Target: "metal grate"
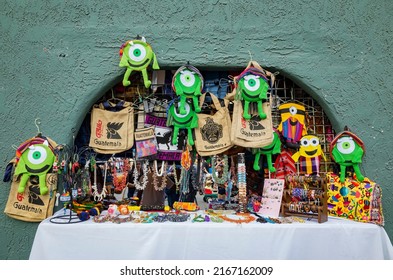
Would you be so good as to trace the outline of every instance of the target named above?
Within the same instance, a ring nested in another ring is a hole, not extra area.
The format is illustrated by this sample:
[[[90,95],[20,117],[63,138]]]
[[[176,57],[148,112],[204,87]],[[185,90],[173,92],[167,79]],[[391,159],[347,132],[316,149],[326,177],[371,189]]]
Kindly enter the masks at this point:
[[[328,172],[333,172],[335,164],[330,157],[329,149],[330,143],[333,139],[335,135],[331,124],[322,107],[305,91],[291,80],[283,76],[279,75],[276,78],[275,84],[271,90],[272,100],[272,112],[273,126],[277,128],[280,123],[281,119],[278,108],[280,104],[294,100],[304,105],[306,109],[306,126],[309,134],[313,134],[319,137],[322,149],[326,157],[326,161],[321,161],[320,172],[322,176]]]

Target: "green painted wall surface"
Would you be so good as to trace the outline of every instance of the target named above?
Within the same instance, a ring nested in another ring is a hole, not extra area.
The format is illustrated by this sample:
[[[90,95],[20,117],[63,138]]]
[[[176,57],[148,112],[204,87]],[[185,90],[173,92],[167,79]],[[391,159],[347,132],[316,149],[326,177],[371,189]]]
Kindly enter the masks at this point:
[[[173,1],[59,1],[0,0],[1,63],[0,74],[0,118],[2,122],[0,129],[0,161],[2,177],[6,165],[14,154],[12,147],[37,134],[33,119],[42,118],[41,131],[59,143],[71,143],[71,128],[78,129],[89,108],[106,90],[121,78],[124,70],[118,67],[118,50],[122,43],[140,34],[146,37],[156,53],[161,66],[177,67],[188,61],[198,67],[245,67],[251,56],[264,67],[284,74],[304,88],[324,107],[337,132],[347,125],[364,140],[367,149],[362,166],[365,175],[379,182],[383,189],[383,203],[386,222],[385,229],[393,240],[393,126],[389,124],[393,116],[392,76],[393,54],[393,23],[392,19],[393,1],[388,0],[334,1],[299,0],[295,1],[253,1],[249,0]],[[13,220],[2,214],[8,195],[10,183],[0,182],[0,259],[28,259],[37,225]]]

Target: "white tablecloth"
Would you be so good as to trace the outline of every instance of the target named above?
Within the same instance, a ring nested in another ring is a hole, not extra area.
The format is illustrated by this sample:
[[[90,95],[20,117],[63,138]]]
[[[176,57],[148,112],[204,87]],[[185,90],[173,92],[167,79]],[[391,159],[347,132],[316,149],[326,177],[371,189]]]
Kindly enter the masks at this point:
[[[387,259],[393,259],[393,246],[383,227],[376,225],[329,217],[328,222],[320,224],[313,220],[302,223],[280,224],[263,224],[255,222],[244,224],[203,222],[205,223],[192,222],[176,223],[172,222],[143,224],[128,223],[116,224],[111,222],[101,223],[95,223],[91,220],[74,224],[53,224],[47,219],[39,224],[30,255],[30,259],[58,259],[77,260],[114,259],[123,260],[134,259],[143,260],[148,259],[161,260],[165,259],[222,260],[226,259],[235,260],[239,259],[300,260],[335,260],[348,259],[352,260]]]

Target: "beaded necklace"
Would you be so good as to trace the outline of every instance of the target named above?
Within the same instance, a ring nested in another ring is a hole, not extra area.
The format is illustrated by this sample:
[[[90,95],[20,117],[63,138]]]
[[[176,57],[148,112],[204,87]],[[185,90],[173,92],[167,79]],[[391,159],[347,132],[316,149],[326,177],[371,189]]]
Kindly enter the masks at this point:
[[[94,183],[92,187],[94,200],[97,201],[101,201],[106,197],[107,191],[105,183],[106,183],[107,169],[107,162],[105,162],[104,180],[102,190],[101,192],[98,192],[97,181],[97,168],[99,168],[95,163],[94,176]]]
[[[180,184],[182,180],[183,174],[183,172],[181,172],[180,177],[178,180],[176,169],[176,165],[174,162],[173,164],[172,167],[173,165],[174,178],[176,189],[178,192],[180,188]]]
[[[138,180],[139,174],[139,173],[136,166],[135,165],[133,176],[134,174],[134,185],[137,190],[143,190],[146,188],[148,179],[148,162],[147,160],[143,163],[142,172],[143,170],[143,175],[142,184],[140,184]]]
[[[164,174],[164,169],[165,171],[167,167],[167,163],[163,161],[162,163],[160,175],[158,172],[157,167],[157,162],[155,159],[154,163],[153,178],[153,185],[155,190],[157,191],[161,191],[165,189],[167,181],[167,173]],[[162,179],[161,186],[158,186],[158,177],[162,177]]]
[[[244,223],[249,223],[255,220],[256,218],[250,215],[241,215],[237,214],[237,216],[241,217],[245,217],[244,219],[238,218],[240,219],[234,219],[230,218],[225,215],[220,215],[219,217],[224,220],[230,222],[239,224]]]

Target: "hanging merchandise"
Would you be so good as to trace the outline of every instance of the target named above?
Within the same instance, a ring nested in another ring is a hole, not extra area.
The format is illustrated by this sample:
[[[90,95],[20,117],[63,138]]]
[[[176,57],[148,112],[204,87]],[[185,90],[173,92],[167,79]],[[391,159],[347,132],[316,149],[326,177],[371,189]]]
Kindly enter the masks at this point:
[[[383,226],[384,224],[384,219],[382,205],[382,189],[378,184],[368,178],[364,178],[362,182],[357,181],[356,179],[348,178],[344,178],[344,182],[336,175],[332,173],[328,173],[326,176],[328,196],[327,205],[329,215],[348,219],[360,222],[373,223]]]
[[[108,102],[98,104],[93,106],[91,113],[91,132],[89,146],[93,148],[96,152],[104,154],[113,154],[123,152],[132,148],[134,144],[134,110],[131,103],[122,101],[121,104],[115,104]],[[115,105],[121,108],[118,112],[112,110]]]
[[[270,172],[275,172],[276,170],[274,166],[273,167],[272,156],[275,154],[280,154],[281,150],[281,143],[279,135],[275,132],[273,132],[274,138],[273,142],[269,145],[259,148],[254,148],[253,151],[255,153],[255,157],[254,164],[253,166],[254,170],[259,171],[260,169],[259,160],[260,162],[260,156],[261,154],[266,156],[268,165],[268,168]]]
[[[9,174],[9,177],[12,181],[10,191],[4,213],[15,219],[31,222],[40,222],[53,214],[53,210],[56,198],[58,177],[56,173],[51,172],[56,157],[55,152],[57,145],[52,139],[42,136],[40,130],[37,136],[27,140],[18,147],[14,159],[10,162],[9,167],[14,169],[14,174]]]
[[[280,154],[277,157],[274,166],[276,170],[275,173],[275,178],[280,179],[285,179],[286,176],[289,175],[295,174],[297,172],[296,168],[296,164],[292,158],[292,154],[287,150],[282,150]]]
[[[247,120],[251,119],[250,109],[249,111],[250,104],[257,103],[258,115],[261,119],[265,119],[269,116],[264,112],[263,103],[268,101],[267,92],[269,88],[268,80],[267,76],[271,76],[273,85],[274,81],[274,75],[271,73],[264,70],[258,63],[254,61],[250,61],[247,67],[240,75],[235,77],[234,81],[236,89],[236,100],[244,100],[244,105],[243,118]]]
[[[292,159],[296,162],[300,161],[300,170],[306,174],[319,174],[321,156],[326,162],[326,158],[323,152],[321,147],[319,138],[314,135],[306,135],[301,138],[300,143],[300,148],[296,153],[292,155]]]
[[[362,163],[362,158],[365,152],[364,142],[356,135],[347,130],[345,130],[337,135],[333,140],[330,145],[330,153],[333,160],[340,165],[340,181],[343,182],[345,181],[347,167],[352,167],[356,175],[356,179],[360,181],[364,181],[364,177],[360,170],[359,163]]]
[[[178,135],[180,129],[187,129],[187,136],[188,144],[192,146],[194,143],[193,137],[192,130],[198,126],[198,117],[194,110],[192,110],[190,104],[186,101],[185,104],[186,114],[180,114],[179,109],[180,103],[175,100],[175,101],[171,103],[168,107],[167,114],[167,126],[173,126],[172,145],[176,145],[178,141]]]
[[[239,202],[240,212],[244,213],[246,211],[247,207],[247,190],[246,173],[245,154],[243,153],[238,153],[237,177],[238,194]]]
[[[126,67],[126,71],[123,78],[123,86],[128,86],[132,83],[128,80],[133,70],[142,72],[145,87],[149,89],[151,82],[148,77],[147,68],[152,61],[153,63],[152,69],[157,70],[159,69],[159,67],[156,56],[151,47],[150,44],[146,43],[146,39],[143,37],[128,41],[122,45],[119,52],[121,59],[118,67]]]
[[[262,120],[258,115],[253,115],[250,120],[244,119],[242,115],[243,111],[241,101],[235,99],[234,104],[231,132],[231,140],[233,144],[239,146],[249,148],[258,148],[258,147],[270,145],[274,141],[273,132],[273,125],[271,115],[271,108],[270,103],[264,103],[264,112],[269,116]]]
[[[297,102],[288,102],[279,106],[279,110],[281,117],[281,122],[277,129],[282,135],[287,146],[291,148],[298,148],[298,142],[300,141],[301,137],[307,134],[307,129],[305,123],[305,107]]]
[[[46,184],[46,175],[52,168],[53,164],[55,160],[55,156],[53,152],[54,146],[50,145],[47,139],[37,137],[27,141],[20,145],[16,152],[16,166],[14,176],[18,176],[21,175],[21,177],[18,189],[18,193],[22,194],[24,193],[27,182],[31,176],[38,176],[39,180],[39,186],[40,194],[44,195],[48,193],[48,188]]]
[[[201,110],[201,109],[198,103],[198,99],[201,94],[203,87],[204,81],[203,77],[198,69],[191,65],[187,64],[187,65],[181,67],[177,70],[173,76],[172,83],[172,88],[176,95],[180,97],[179,113],[183,115],[186,114],[186,99],[192,99],[195,110],[198,114]]]
[[[198,127],[194,129],[196,139],[195,146],[197,151],[200,156],[209,156],[219,154],[230,149],[233,145],[230,138],[231,132],[231,121],[228,108],[229,104],[228,100],[223,99],[225,106],[221,106],[219,99],[214,95],[210,93],[204,93],[200,99],[200,105],[204,104],[206,94],[210,94],[216,111],[214,114],[198,114]]]
[[[165,118],[155,116],[150,114],[146,114],[145,119],[145,124],[154,125],[155,136],[157,143],[157,153],[156,158],[157,160],[174,161],[180,161],[182,152],[185,146],[186,138],[186,134],[181,132],[178,135],[177,144],[172,145],[172,139],[173,133],[172,129],[166,126],[167,119]]]
[[[155,135],[155,130],[154,126],[150,126],[152,127],[136,129],[134,133],[135,137],[135,139],[136,155],[137,159],[148,158],[152,158],[156,156],[157,152],[157,143]]]

